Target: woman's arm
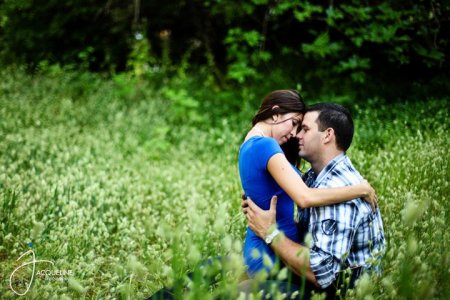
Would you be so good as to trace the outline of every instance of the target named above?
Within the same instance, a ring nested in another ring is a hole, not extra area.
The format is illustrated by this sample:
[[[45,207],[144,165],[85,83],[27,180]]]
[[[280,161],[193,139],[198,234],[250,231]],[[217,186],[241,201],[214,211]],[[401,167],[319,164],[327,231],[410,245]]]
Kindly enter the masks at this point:
[[[299,175],[295,171],[289,163],[284,155],[279,153],[272,156],[269,160],[267,166],[269,172],[282,189],[293,199],[296,204],[303,208],[312,207],[331,205],[351,200],[357,198],[363,198],[371,204],[373,209],[376,207],[376,197],[375,192],[371,186],[366,182],[356,185],[344,187],[330,188],[308,188]]]

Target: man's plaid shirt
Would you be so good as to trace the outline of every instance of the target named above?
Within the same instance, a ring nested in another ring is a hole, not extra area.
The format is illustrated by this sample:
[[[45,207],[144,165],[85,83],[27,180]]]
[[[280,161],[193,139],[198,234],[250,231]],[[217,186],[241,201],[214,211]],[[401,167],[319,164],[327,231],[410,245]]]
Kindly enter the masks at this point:
[[[320,286],[326,289],[336,278],[339,271],[344,268],[350,268],[362,266],[366,269],[375,268],[384,251],[385,243],[382,220],[379,209],[373,212],[369,203],[359,198],[343,203],[327,206],[304,209],[299,208],[297,219],[300,229],[306,232],[306,226],[313,237],[310,253],[310,265]],[[354,167],[348,157],[343,153],[335,158],[322,170],[318,176],[310,169],[304,176],[304,180],[309,187],[324,188],[339,187],[359,184],[363,179],[359,173]]]

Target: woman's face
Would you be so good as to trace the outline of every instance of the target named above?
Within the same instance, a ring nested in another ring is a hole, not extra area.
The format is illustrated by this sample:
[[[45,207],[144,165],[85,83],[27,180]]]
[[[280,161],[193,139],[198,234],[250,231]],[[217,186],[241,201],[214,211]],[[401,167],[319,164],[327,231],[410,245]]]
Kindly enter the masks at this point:
[[[278,144],[283,144],[292,137],[296,135],[298,127],[301,126],[303,115],[299,113],[289,113],[287,114],[279,114],[272,117],[273,122],[272,127],[272,137],[277,140]]]

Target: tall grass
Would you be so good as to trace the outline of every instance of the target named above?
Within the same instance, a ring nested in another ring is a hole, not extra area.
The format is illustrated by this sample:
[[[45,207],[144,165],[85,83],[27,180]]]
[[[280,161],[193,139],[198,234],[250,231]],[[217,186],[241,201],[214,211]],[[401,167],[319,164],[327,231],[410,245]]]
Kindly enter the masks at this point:
[[[213,297],[234,289],[243,272],[241,256],[242,243],[246,224],[240,209],[240,187],[237,169],[237,150],[251,117],[250,110],[213,120],[200,106],[186,107],[180,111],[173,105],[182,100],[180,95],[151,88],[144,82],[128,81],[124,76],[111,80],[88,74],[59,73],[30,77],[18,72],[3,72],[0,76],[0,209],[0,294],[2,298],[14,298],[15,294],[9,289],[9,276],[19,264],[16,259],[31,247],[39,259],[53,260],[57,270],[73,270],[72,275],[60,281],[38,276],[25,297],[32,299],[87,298],[145,298],[163,286],[190,286],[190,292],[179,289],[177,295],[194,299]],[[354,106],[357,126],[356,140],[348,154],[361,172],[376,188],[379,196],[388,244],[387,252],[383,261],[384,273],[380,278],[365,278],[348,298],[406,298],[448,298],[449,234],[447,230],[449,183],[448,99],[427,100],[422,103],[401,103],[390,106],[379,101],[367,101],[364,107]],[[207,258],[227,255],[230,259],[223,265],[212,265],[196,272],[191,277],[185,276]],[[29,273],[23,271],[22,279],[13,283],[23,290]],[[195,117],[195,123],[183,119],[184,114]],[[217,282],[213,289],[209,285],[208,276]],[[213,269],[222,269],[217,277]]]

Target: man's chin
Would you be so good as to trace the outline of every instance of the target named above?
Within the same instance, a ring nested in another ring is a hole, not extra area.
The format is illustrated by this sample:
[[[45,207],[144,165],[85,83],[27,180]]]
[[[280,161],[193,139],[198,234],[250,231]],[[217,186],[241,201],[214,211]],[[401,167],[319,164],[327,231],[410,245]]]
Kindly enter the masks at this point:
[[[303,151],[299,151],[298,154],[302,159],[308,160],[307,156]]]

